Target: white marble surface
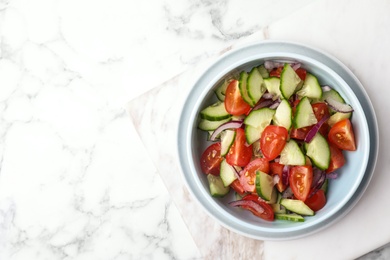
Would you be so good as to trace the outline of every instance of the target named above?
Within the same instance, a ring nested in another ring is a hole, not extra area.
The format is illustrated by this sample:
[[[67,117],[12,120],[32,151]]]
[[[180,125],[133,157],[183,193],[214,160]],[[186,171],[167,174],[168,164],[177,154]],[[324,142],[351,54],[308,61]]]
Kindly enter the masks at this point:
[[[265,38],[295,40],[321,48],[337,56],[355,72],[367,88],[376,108],[384,106],[381,111],[387,111],[386,95],[377,94],[387,92],[388,68],[390,38],[388,34],[390,5],[388,1],[379,1],[374,5],[368,0],[349,1],[301,0],[292,2],[287,0],[269,1],[196,1],[165,0],[161,1],[91,0],[0,0],[0,259],[188,259],[248,257],[270,258],[288,244],[271,244],[249,239],[227,231],[200,211],[191,216],[199,207],[190,197],[179,178],[170,171],[176,163],[169,153],[153,148],[152,140],[158,136],[155,131],[152,139],[146,138],[142,129],[152,122],[159,123],[165,117],[154,110],[157,104],[165,105],[163,97],[174,91],[184,96],[186,89],[181,86],[216,57],[233,46]],[[364,239],[375,239],[375,233],[365,233],[366,238],[338,244],[349,250],[343,256],[353,258],[366,253],[390,241],[382,235],[375,243],[364,243]],[[385,259],[390,256],[388,247],[366,255],[361,259]],[[389,130],[384,112],[378,114],[383,134]],[[170,125],[164,124],[160,126],[171,139],[173,134]],[[373,185],[380,184],[382,179],[379,171]],[[380,167],[386,167],[386,160],[380,160]],[[167,140],[162,140],[156,145],[162,145]],[[385,146],[383,154],[389,154]],[[177,111],[168,111],[176,115]]]

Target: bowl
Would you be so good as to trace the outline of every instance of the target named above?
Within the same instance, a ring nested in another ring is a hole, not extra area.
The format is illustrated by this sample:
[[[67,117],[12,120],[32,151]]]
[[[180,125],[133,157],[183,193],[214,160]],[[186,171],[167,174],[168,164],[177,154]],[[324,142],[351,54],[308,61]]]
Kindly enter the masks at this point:
[[[324,229],[346,215],[359,200],[366,189],[373,174],[378,152],[378,134],[376,116],[372,105],[362,85],[349,69],[334,57],[320,50],[296,43],[288,42],[266,41],[248,45],[229,51],[217,60],[198,78],[188,96],[182,111],[178,127],[178,154],[183,177],[188,189],[208,214],[215,218],[223,226],[235,232],[252,238],[264,240],[282,240],[293,239],[309,235]],[[329,85],[339,92],[348,104],[354,108],[352,119],[357,145],[357,150],[353,152],[345,152],[346,163],[339,172],[339,178],[330,181],[326,205],[313,216],[305,218],[305,222],[295,222],[282,220],[266,221],[255,216],[248,211],[232,207],[228,203],[233,200],[235,195],[231,192],[223,198],[215,198],[210,195],[209,187],[206,175],[202,173],[199,162],[201,154],[210,143],[207,140],[207,133],[198,129],[199,111],[216,101],[214,91],[226,77],[237,71],[248,70],[261,64],[268,60],[294,62],[299,62],[303,68],[315,75],[321,84]]]

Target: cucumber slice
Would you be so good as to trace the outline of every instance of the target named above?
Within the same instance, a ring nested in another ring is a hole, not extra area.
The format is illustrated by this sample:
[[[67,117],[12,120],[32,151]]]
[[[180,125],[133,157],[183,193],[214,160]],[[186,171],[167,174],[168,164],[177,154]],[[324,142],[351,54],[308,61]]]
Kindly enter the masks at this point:
[[[287,100],[283,99],[277,108],[275,113],[273,117],[273,123],[276,125],[285,127],[288,131],[289,130],[292,124],[292,109],[289,102]]]
[[[273,180],[272,176],[265,173],[261,171],[256,171],[256,179],[255,183],[256,189],[257,194],[262,198],[267,201],[272,201],[270,200],[274,199],[276,203],[277,195],[276,191],[274,187]]]
[[[275,100],[280,97],[281,97],[280,86],[280,78],[276,77],[271,77],[269,78],[265,78],[264,81],[264,85],[268,92],[273,95],[273,99]]]
[[[300,101],[298,105],[297,104],[296,113],[293,122],[296,129],[304,127],[313,125],[317,123],[317,119],[316,118],[309,100],[307,97],[303,97]]]
[[[306,154],[312,161],[314,165],[318,168],[322,170],[326,170],[329,166],[330,160],[330,150],[329,145],[326,139],[319,133],[317,133],[314,137],[310,142],[311,143],[305,143],[305,146]]]
[[[304,222],[304,218],[300,215],[294,213],[290,214],[285,214],[277,213],[279,214],[275,214],[275,218],[281,220],[286,220],[296,222]]]
[[[306,161],[305,156],[300,148],[297,143],[297,142],[292,139],[290,139],[286,144],[281,153],[280,158],[280,163],[284,165],[305,165]]]
[[[282,195],[279,193],[277,193],[277,199],[276,203],[272,204],[271,203],[271,207],[272,207],[275,214],[283,214],[287,213],[286,209],[280,205],[280,202],[282,198]]]
[[[209,186],[210,192],[213,197],[222,197],[226,195],[229,191],[230,189],[229,185],[228,187],[225,187],[220,176],[216,176],[211,174],[208,174],[207,177],[208,183],[209,181]]]
[[[228,80],[224,80],[224,82],[218,87],[217,88],[215,91],[215,93],[218,99],[223,102],[225,99],[225,95],[228,84],[229,86],[229,82]]]
[[[314,211],[309,208],[304,202],[300,200],[290,199],[282,199],[280,203],[283,206],[287,209],[298,214],[310,216],[312,216],[314,215]]]
[[[288,100],[295,92],[302,80],[300,78],[291,66],[290,64],[286,63],[283,68],[280,78],[280,90],[283,97]]]
[[[266,89],[263,85],[263,79],[258,69],[257,68],[253,68],[250,72],[247,79],[247,91],[253,105],[254,105],[260,100],[261,96],[265,93]]]
[[[328,98],[330,98],[337,101],[341,103],[345,103],[345,101],[342,97],[336,90],[332,89],[331,89],[328,91],[323,92],[323,94],[321,98],[321,101],[325,101]]]
[[[245,130],[246,139],[249,145],[260,139],[261,134],[265,128],[266,126],[270,125],[270,124],[275,113],[275,110],[268,108],[262,108],[260,109],[251,111],[247,117],[245,118],[244,123],[246,125]]]
[[[236,135],[236,131],[232,130],[223,130],[221,134],[221,156],[225,156],[228,152],[230,148],[234,141]]]
[[[262,127],[264,128],[270,124],[273,117],[275,113],[275,110],[268,108],[262,108],[260,109],[251,111],[244,121],[244,124],[249,125],[255,127]]]
[[[267,78],[269,77],[269,73],[268,71],[263,64],[258,67],[257,68],[259,71],[263,79]]]
[[[344,119],[348,119],[350,118],[352,113],[346,113],[336,112],[332,115],[331,115],[327,122],[330,127],[331,127],[336,123]]]
[[[219,101],[207,107],[200,112],[200,116],[203,120],[204,119],[212,121],[219,121],[231,117],[231,115],[226,111],[225,107],[224,102]]]
[[[256,143],[256,141],[252,143],[253,157],[256,158],[262,158],[263,156],[262,151],[261,153],[260,143],[258,140]]]
[[[253,144],[260,139],[261,134],[264,129],[265,128],[258,128],[248,125],[245,128],[245,132],[246,140],[249,145]]]
[[[220,177],[222,181],[224,186],[227,187],[235,180],[237,179],[236,173],[234,168],[226,162],[226,159],[225,159],[221,162],[220,169]]]
[[[313,75],[309,73],[307,73],[307,74],[302,87],[298,92],[297,90],[297,95],[301,97],[305,96],[312,99],[321,99],[321,98],[323,94],[322,89],[318,82],[317,78]]]
[[[219,121],[212,121],[205,119],[200,119],[198,126],[199,129],[207,131],[213,131],[219,127],[221,125],[231,120],[231,118],[227,118]]]
[[[249,97],[247,85],[248,73],[244,71],[243,70],[240,74],[239,81],[239,90],[242,97],[244,101],[250,105],[252,107],[255,105],[250,97]]]

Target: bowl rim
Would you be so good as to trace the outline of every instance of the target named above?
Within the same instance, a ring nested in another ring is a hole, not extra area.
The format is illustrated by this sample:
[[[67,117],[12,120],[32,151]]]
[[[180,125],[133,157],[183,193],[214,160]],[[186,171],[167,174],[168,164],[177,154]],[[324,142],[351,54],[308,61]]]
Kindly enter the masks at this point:
[[[275,230],[265,228],[254,233],[249,230],[243,231],[241,226],[237,225],[244,221],[240,219],[234,218],[235,223],[228,219],[221,219],[210,207],[217,207],[217,210],[221,210],[209,194],[206,194],[200,182],[199,178],[191,178],[195,170],[190,158],[192,155],[190,149],[191,136],[193,129],[193,119],[197,117],[197,110],[184,106],[180,118],[178,126],[178,143],[177,148],[182,176],[187,188],[209,215],[216,219],[221,225],[235,232],[251,238],[266,240],[284,240],[293,239],[309,235],[321,230],[345,216],[361,198],[371,179],[374,171],[378,154],[379,139],[376,115],[371,102],[361,83],[353,73],[342,63],[337,59],[321,50],[298,43],[283,41],[272,41],[268,40],[242,45],[227,52],[220,57],[207,68],[196,81],[187,98],[188,100],[196,93],[199,98],[195,102],[194,107],[199,107],[204,98],[218,79],[222,78],[228,72],[241,65],[256,59],[278,57],[300,58],[302,60],[308,59],[328,68],[335,74],[335,77],[340,77],[339,81],[343,81],[347,84],[348,88],[357,99],[363,109],[363,114],[366,118],[365,122],[369,132],[369,149],[365,169],[352,193],[338,208],[333,209],[325,216],[332,216],[332,218],[323,219],[303,228],[295,228]],[[205,87],[199,89],[199,85],[203,84],[203,80],[209,80],[205,75],[211,71],[215,74],[211,77],[215,82],[208,81]],[[240,57],[241,52],[257,50],[257,55]],[[198,196],[206,198],[208,205],[202,204]],[[352,89],[351,86],[357,86]],[[338,73],[334,73],[335,69]]]

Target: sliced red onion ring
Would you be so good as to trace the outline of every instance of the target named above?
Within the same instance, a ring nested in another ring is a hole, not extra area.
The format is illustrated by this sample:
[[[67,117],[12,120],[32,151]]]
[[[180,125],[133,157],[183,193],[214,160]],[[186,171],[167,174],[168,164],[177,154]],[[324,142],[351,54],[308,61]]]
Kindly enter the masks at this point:
[[[320,189],[325,181],[326,177],[326,173],[323,171],[317,168],[314,168],[313,171],[313,176],[312,187],[311,185],[312,190],[308,197],[310,198],[312,196]]]
[[[255,210],[260,214],[264,212],[264,208],[260,206],[260,205],[253,201],[247,200],[239,200],[235,201],[229,202],[230,205],[235,207],[240,206],[240,207],[243,206],[249,207]]]
[[[253,106],[252,110],[257,110],[264,107],[267,107],[273,104],[273,101],[268,99],[266,100],[265,100],[259,103],[254,107]]]
[[[327,173],[326,176],[327,179],[334,179],[338,178],[338,174],[335,172],[330,172],[332,173]]]
[[[301,67],[301,63],[294,63],[293,65],[292,63],[292,67],[295,71],[296,70]]]
[[[323,118],[314,125],[306,135],[304,141],[307,143],[309,143],[314,137],[320,129],[323,124],[329,119],[329,116],[324,116]]]
[[[313,177],[312,186],[310,187],[314,188],[318,186],[320,186],[319,188],[321,187],[326,178],[326,174],[325,171],[323,171],[317,168],[313,167]]]
[[[278,101],[276,101],[268,107],[271,109],[275,109],[279,106],[280,102]]]
[[[279,183],[280,179],[280,176],[276,174],[276,175],[273,176],[273,183],[274,185],[278,183]]]
[[[321,87],[323,92],[326,92],[331,90],[332,88],[329,86],[327,85],[325,85]]]
[[[289,186],[284,192],[283,190],[282,197],[283,198],[293,198],[294,195],[293,194],[291,187]]]
[[[267,70],[271,70],[275,68],[280,67],[284,65],[284,63],[273,61],[268,60],[264,62],[264,65]]]
[[[329,97],[325,99],[325,101],[329,106],[330,107],[334,110],[341,113],[349,113],[354,111],[352,107],[350,105],[346,104],[344,104],[333,99]]]
[[[264,93],[262,97],[265,99],[273,99],[274,95],[272,93],[266,92],[268,93]]]
[[[289,173],[290,167],[289,165],[284,165],[282,172],[282,181],[283,185],[284,185],[288,186],[289,184],[289,179],[290,171]]]
[[[243,123],[243,120],[232,120],[234,121],[230,121],[223,124],[216,129],[210,137],[211,142],[212,141],[215,141],[216,137],[224,130],[229,129],[236,129],[241,127]]]

